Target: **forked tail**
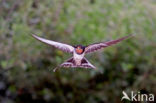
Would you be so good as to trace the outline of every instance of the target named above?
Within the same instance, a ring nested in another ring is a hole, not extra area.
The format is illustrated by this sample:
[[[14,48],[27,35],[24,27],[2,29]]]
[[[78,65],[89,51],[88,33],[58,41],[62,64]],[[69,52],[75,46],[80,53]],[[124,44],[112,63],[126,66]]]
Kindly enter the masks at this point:
[[[74,60],[73,57],[69,59],[55,68],[53,71],[54,72],[58,69],[62,67],[67,68],[87,68],[96,69],[96,67],[91,64],[86,58],[83,58],[81,62],[81,65],[76,65]]]

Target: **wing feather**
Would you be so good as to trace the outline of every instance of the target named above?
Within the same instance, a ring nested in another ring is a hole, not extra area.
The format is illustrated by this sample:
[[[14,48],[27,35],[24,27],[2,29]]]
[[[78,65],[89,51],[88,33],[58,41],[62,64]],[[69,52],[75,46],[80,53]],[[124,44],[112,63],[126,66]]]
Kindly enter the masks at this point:
[[[112,40],[107,42],[95,43],[90,45],[85,48],[85,53],[90,53],[98,50],[112,45],[115,44],[116,44],[122,41],[123,40],[124,40],[130,37],[131,36],[133,35],[128,35],[130,36],[127,36],[120,38],[116,40]]]
[[[70,45],[62,43],[57,42],[50,40],[39,37],[35,35],[32,35],[33,37],[42,42],[48,44],[57,48],[63,51],[68,53],[72,53],[74,49],[74,47]]]

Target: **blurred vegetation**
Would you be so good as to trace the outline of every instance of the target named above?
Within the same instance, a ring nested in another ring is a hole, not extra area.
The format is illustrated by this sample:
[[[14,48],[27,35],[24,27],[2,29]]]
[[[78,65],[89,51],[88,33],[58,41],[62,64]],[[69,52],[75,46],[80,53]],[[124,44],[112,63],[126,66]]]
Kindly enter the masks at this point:
[[[1,0],[0,3],[0,76],[0,102],[3,103],[120,103],[123,90],[129,93],[132,91],[141,91],[141,93],[152,93],[156,94],[156,25],[156,0]],[[51,71],[58,65],[71,56],[60,51],[54,48],[52,48],[34,39],[31,35],[33,33],[45,38],[61,42],[72,44],[82,44],[87,45],[91,43],[116,39],[131,34],[135,34],[135,36],[116,45],[105,49],[101,51],[87,55],[88,60],[98,68],[97,70],[83,69],[61,69],[55,73]]]

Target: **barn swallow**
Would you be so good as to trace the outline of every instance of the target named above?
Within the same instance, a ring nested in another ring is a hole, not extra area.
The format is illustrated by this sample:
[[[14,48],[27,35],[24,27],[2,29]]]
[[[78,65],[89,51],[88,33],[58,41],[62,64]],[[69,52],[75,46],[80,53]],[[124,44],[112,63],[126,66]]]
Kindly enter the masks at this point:
[[[84,56],[85,56],[85,54],[91,53],[103,48],[105,48],[114,44],[121,42],[121,41],[126,39],[133,35],[131,35],[120,38],[116,40],[113,40],[105,42],[96,43],[86,46],[80,45],[72,46],[67,44],[54,41],[42,38],[35,35],[32,35],[33,37],[42,42],[50,45],[51,46],[55,47],[63,51],[64,52],[66,52],[74,55],[63,63],[56,67],[53,71],[55,72],[57,69],[62,67],[67,68],[71,67],[72,68],[77,68],[77,67],[81,68],[85,68],[96,69],[96,67],[89,62]]]

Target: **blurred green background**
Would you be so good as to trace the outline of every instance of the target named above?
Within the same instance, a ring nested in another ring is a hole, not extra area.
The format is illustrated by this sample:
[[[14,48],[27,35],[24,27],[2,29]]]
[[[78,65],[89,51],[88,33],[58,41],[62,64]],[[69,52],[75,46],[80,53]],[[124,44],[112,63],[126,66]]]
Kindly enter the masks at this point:
[[[152,93],[156,95],[156,0],[0,0],[0,103],[120,103],[123,90],[129,94],[132,91],[144,93]],[[58,65],[71,56],[70,54],[63,53],[63,52],[42,43],[34,39],[31,35],[33,33],[39,36],[49,39],[74,45],[77,44],[82,44],[87,45],[91,43],[112,40],[131,34],[135,34],[135,36],[116,45],[104,49],[95,53],[87,55],[88,60],[98,68],[97,70],[85,69],[62,69],[54,73],[52,70]]]

